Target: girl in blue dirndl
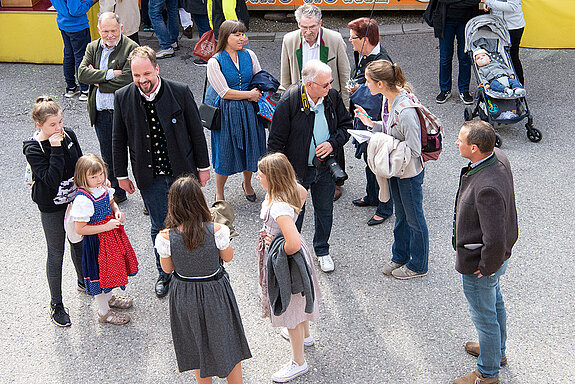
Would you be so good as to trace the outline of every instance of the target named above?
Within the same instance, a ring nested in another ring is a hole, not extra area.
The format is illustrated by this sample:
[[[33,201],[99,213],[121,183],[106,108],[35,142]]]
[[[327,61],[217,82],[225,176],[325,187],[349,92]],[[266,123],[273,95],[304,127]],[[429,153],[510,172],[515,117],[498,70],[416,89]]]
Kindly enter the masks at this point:
[[[253,172],[257,171],[257,162],[266,151],[264,126],[257,117],[255,108],[261,94],[260,90],[256,88],[248,90],[253,75],[261,70],[259,62],[255,54],[251,51],[243,48],[245,27],[241,22],[233,20],[226,20],[220,27],[219,38],[216,53],[208,62],[207,75],[211,85],[218,94],[214,104],[220,108],[221,126],[220,131],[211,131],[212,161],[214,166],[216,183],[216,200],[224,200],[224,186],[228,176],[242,172],[244,180],[242,185],[247,200],[254,202],[256,198],[251,182]]]

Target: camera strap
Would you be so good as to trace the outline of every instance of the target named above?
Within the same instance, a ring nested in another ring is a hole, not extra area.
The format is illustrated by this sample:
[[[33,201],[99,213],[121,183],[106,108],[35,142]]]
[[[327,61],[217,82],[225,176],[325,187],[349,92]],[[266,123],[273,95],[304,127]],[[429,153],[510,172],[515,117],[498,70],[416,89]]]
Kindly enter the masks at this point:
[[[309,102],[305,88],[306,87],[302,84],[300,87],[300,95],[302,103],[302,106],[301,111],[305,113],[306,113],[306,115],[310,113],[310,106]]]

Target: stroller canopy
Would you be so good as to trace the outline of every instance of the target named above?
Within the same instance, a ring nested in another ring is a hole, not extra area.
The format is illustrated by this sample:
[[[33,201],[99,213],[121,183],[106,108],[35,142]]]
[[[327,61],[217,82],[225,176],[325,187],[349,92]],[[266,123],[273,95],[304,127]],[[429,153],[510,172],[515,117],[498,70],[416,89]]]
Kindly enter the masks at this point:
[[[500,45],[496,42],[500,42],[501,46],[505,47],[510,46],[510,37],[504,21],[499,17],[491,15],[481,15],[471,19],[466,25],[465,32],[465,52],[467,53],[471,52],[480,46],[490,52],[495,52],[499,51]]]

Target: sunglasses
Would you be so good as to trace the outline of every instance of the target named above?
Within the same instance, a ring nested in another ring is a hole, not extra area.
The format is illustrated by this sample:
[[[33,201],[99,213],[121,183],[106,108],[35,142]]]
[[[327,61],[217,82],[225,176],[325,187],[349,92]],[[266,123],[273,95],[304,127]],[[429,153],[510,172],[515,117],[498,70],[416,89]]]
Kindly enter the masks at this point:
[[[320,86],[325,89],[327,88],[332,84],[334,80],[333,79],[327,83],[323,84],[320,84],[314,81],[311,82],[317,85]]]

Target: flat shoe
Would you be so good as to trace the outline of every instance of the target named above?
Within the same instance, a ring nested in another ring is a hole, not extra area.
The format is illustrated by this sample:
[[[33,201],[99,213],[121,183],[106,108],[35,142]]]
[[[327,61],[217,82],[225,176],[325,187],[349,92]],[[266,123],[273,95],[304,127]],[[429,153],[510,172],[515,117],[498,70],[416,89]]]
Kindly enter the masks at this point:
[[[256,200],[256,195],[254,191],[254,193],[250,195],[245,192],[245,188],[243,182],[242,184],[242,188],[244,192],[246,199],[251,202],[255,202]]]
[[[385,217],[381,219],[376,219],[373,217],[368,220],[367,225],[370,226],[378,225],[384,222],[388,217]]]
[[[119,297],[112,295],[108,302],[109,306],[113,308],[123,309],[127,309],[131,308],[133,304],[133,300],[131,298]]]
[[[362,198],[360,198],[358,199],[352,200],[352,204],[356,206],[361,207],[372,206],[372,204],[370,204]]]
[[[106,314],[102,316],[100,314],[98,320],[100,323],[105,323],[117,325],[122,325],[126,324],[131,320],[129,315],[122,313],[115,312],[111,310],[109,310]]]

